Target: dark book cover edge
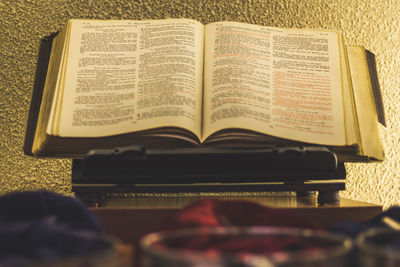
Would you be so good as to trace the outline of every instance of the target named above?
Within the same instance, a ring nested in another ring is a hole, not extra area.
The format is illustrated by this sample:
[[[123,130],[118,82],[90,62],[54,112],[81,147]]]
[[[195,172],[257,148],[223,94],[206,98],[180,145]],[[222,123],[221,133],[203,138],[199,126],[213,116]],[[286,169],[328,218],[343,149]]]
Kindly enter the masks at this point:
[[[381,91],[379,83],[376,65],[375,55],[371,52],[367,50],[366,49],[366,54],[369,71],[372,86],[374,97],[379,123],[386,127],[386,123],[383,104]]]
[[[39,115],[43,92],[45,82],[48,68],[51,51],[52,44],[54,37],[59,33],[57,32],[43,38],[40,43],[39,50],[37,65],[36,66],[34,84],[31,99],[27,122],[25,132],[25,138],[23,148],[24,154],[32,156],[32,148]]]

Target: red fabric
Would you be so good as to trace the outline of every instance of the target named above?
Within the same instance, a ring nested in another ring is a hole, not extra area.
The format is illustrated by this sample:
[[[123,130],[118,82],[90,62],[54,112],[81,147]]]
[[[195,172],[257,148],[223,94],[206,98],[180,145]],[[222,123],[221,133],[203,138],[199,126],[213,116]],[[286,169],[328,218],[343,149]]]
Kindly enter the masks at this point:
[[[205,227],[228,226],[272,226],[321,229],[319,225],[313,221],[297,213],[274,208],[267,207],[255,202],[239,200],[229,200],[205,199],[190,204],[179,211],[162,227],[166,230],[179,229],[189,227]]]

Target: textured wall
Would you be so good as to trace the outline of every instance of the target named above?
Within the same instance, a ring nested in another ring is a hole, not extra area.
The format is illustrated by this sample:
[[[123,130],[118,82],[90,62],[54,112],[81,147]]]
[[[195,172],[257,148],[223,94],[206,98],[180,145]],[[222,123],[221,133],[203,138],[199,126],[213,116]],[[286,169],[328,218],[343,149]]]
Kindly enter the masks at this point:
[[[334,29],[342,30],[347,44],[356,44],[363,45],[377,55],[377,61],[388,125],[382,132],[387,159],[383,164],[348,164],[347,190],[341,196],[389,206],[400,203],[400,175],[399,168],[400,126],[399,122],[400,94],[397,77],[400,72],[400,1],[348,0],[329,0],[229,1],[192,1],[134,1],[130,0],[118,1],[110,0],[106,1],[82,0],[78,1],[40,0],[0,0],[0,137],[0,195],[16,190],[39,189],[46,189],[66,194],[70,193],[70,161],[57,159],[34,159],[23,155],[22,149],[25,127],[33,82],[40,38],[61,28],[69,19],[76,18],[118,19],[147,19],[183,17],[196,19],[204,23],[222,20],[229,20],[284,27],[300,27]]]

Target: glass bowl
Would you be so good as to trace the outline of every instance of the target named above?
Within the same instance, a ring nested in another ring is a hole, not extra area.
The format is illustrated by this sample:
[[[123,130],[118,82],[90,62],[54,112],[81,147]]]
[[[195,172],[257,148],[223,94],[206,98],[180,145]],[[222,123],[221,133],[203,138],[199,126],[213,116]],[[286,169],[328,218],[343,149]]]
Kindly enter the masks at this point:
[[[360,266],[370,267],[374,266],[385,267],[389,267],[400,266],[400,232],[392,229],[386,228],[375,228],[362,233],[357,239],[358,257]]]
[[[143,267],[151,267],[162,266],[166,267],[175,266],[183,267],[190,266],[207,266],[211,267],[222,266],[294,266],[299,267],[306,266],[310,267],[315,266],[334,267],[350,265],[350,253],[353,247],[351,239],[344,236],[321,231],[291,228],[269,227],[216,227],[214,228],[200,228],[186,229],[153,233],[143,237],[140,243],[142,251],[142,261]]]

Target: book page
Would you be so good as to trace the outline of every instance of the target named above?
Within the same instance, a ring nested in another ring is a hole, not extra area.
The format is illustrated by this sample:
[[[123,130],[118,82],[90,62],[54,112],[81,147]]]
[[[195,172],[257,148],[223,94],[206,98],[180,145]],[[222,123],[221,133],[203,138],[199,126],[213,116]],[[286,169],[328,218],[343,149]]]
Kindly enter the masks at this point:
[[[203,139],[220,130],[230,128],[242,128],[282,138],[298,141],[329,145],[343,145],[346,141],[344,128],[342,91],[339,43],[338,34],[334,32],[322,32],[309,30],[284,29],[231,22],[218,22],[207,25],[205,31],[205,58]]]
[[[202,96],[203,24],[192,20],[173,19],[169,20],[140,21],[120,20],[72,20],[65,79],[63,87],[64,92],[60,117],[58,121],[58,135],[65,137],[92,137],[107,136],[167,126],[186,128],[200,137]]]
[[[379,133],[379,126],[377,111],[371,81],[367,60],[365,48],[358,46],[348,46],[347,49],[351,74],[355,104],[360,132],[361,146],[362,154],[369,156],[376,160],[383,160],[385,157],[381,140]]]
[[[42,100],[40,106],[40,112],[38,117],[34,140],[32,150],[33,154],[37,153],[41,148],[45,141],[46,137],[46,132],[52,132],[52,123],[48,122],[53,120],[55,112],[55,107],[58,100],[58,86],[60,78],[60,70],[63,63],[63,56],[65,52],[65,39],[67,35],[68,28],[69,28],[67,23],[55,38],[53,39],[52,44],[51,54],[49,59],[48,72],[47,72],[44,86],[43,91]]]

